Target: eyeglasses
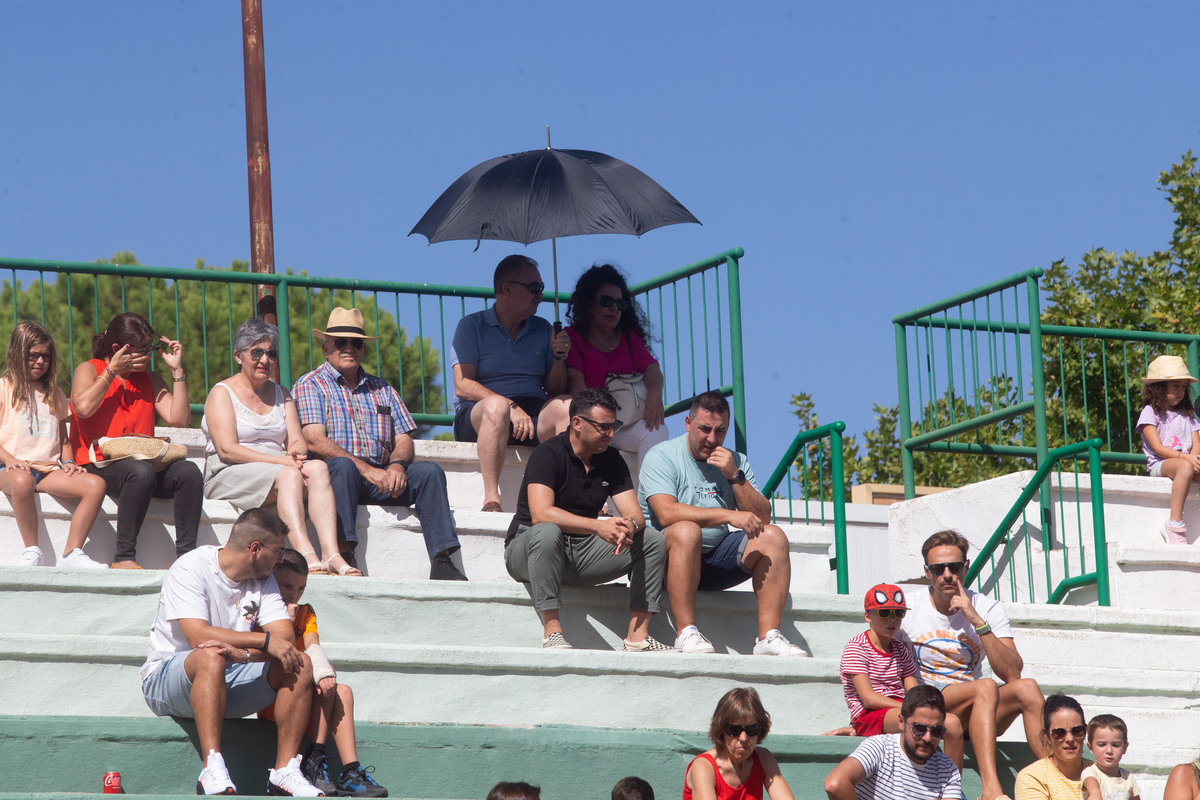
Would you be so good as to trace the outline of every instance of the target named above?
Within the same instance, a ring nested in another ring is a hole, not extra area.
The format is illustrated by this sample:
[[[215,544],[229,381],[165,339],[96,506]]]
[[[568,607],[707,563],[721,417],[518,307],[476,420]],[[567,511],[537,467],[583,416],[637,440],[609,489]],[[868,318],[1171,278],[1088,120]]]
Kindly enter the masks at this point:
[[[622,298],[617,298],[607,295],[602,295],[597,297],[597,301],[602,308],[609,308],[615,306],[618,311],[624,311],[631,305],[628,301]]]
[[[947,568],[953,575],[960,575],[964,570],[969,562],[967,561],[958,561],[954,562],[945,562],[926,565],[926,569],[934,576],[941,576]]]
[[[598,422],[582,415],[575,415],[591,424],[599,433],[604,434],[611,433],[615,435],[622,427],[623,423],[619,420],[611,422]]]
[[[906,609],[878,609],[874,610],[880,619],[887,619],[891,618],[902,619],[906,616]]]
[[[539,294],[544,292],[545,286],[544,282],[537,281],[531,282],[523,282],[514,280],[510,280],[505,282],[519,285],[523,287],[532,294]]]
[[[264,355],[271,361],[277,361],[279,354],[277,349],[252,348],[249,352],[252,361],[257,361],[262,359]]]
[[[1054,739],[1060,741],[1064,739],[1069,731],[1074,739],[1079,740],[1083,738],[1087,731],[1086,725],[1078,725],[1071,728],[1053,728],[1048,730],[1049,735]]]
[[[278,561],[286,547],[287,546],[274,547],[268,546],[261,542],[258,542],[259,546],[266,550],[268,550],[272,552],[276,561]]]
[[[48,363],[52,360],[53,356],[49,353],[31,352],[27,354],[27,361],[30,363],[36,363],[39,361],[44,361]]]
[[[940,739],[945,735],[946,729],[944,725],[934,725],[930,726],[917,723],[906,723],[917,739],[923,739],[927,733],[931,734],[934,739]]]
[[[365,339],[357,338],[335,338],[332,345],[339,350],[344,349],[348,346],[360,350],[364,349],[365,345]]]
[[[725,734],[733,738],[738,738],[744,731],[750,738],[757,738],[761,736],[763,731],[763,727],[762,723],[755,722],[748,725],[743,725],[727,724],[724,729]]]

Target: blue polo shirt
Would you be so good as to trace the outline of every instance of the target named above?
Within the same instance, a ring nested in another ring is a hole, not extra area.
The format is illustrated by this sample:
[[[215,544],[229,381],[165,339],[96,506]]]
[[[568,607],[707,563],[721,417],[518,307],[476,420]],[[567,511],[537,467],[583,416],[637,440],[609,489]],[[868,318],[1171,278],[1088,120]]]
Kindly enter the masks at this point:
[[[490,390],[506,397],[547,397],[542,380],[553,366],[553,352],[551,348],[552,325],[540,316],[530,316],[515,340],[498,321],[494,305],[484,310],[464,317],[457,326],[451,347],[451,366],[460,363],[474,365],[476,370],[475,380]],[[470,401],[455,397],[456,410]]]

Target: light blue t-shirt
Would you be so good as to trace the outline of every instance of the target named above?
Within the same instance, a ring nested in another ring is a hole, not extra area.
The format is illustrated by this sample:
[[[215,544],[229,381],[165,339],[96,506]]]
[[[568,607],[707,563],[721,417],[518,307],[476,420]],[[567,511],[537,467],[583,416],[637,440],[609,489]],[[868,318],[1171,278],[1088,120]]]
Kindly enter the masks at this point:
[[[694,460],[688,448],[685,434],[657,445],[646,454],[640,471],[638,496],[644,516],[654,528],[663,529],[648,503],[649,496],[660,494],[673,496],[678,502],[701,508],[717,508],[738,509],[733,488],[717,467]],[[729,532],[728,525],[702,528],[702,550],[708,552],[715,548]],[[752,486],[757,487],[749,462],[743,454],[734,452],[735,460]]]
[[[539,316],[530,316],[515,340],[499,322],[494,304],[483,311],[470,314],[462,319],[457,327],[452,342],[450,366],[461,363],[474,365],[476,369],[475,380],[490,390],[506,397],[547,397],[542,379],[553,367],[553,352],[551,348],[552,325]],[[456,409],[469,401],[455,398]]]

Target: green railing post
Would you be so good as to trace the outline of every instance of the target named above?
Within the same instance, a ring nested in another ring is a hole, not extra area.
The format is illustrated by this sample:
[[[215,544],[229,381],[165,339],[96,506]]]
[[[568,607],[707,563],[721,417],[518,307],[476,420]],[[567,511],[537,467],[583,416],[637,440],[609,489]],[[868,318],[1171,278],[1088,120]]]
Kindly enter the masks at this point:
[[[1200,375],[1200,352],[1198,352],[1198,343],[1194,340],[1187,344],[1186,351],[1186,356],[1190,374],[1194,376]]]
[[[1111,605],[1107,547],[1103,503],[1103,494],[1100,447],[1095,443],[1100,440],[1093,440],[1093,446],[1089,447],[1089,470],[1092,507],[1092,512],[1095,568],[1098,602],[1100,606],[1107,607]]]
[[[279,359],[278,364],[281,384],[290,390],[293,384],[291,371],[290,341],[291,337],[283,332],[290,332],[290,313],[288,292],[289,288],[289,283],[286,278],[276,284],[276,307],[277,325],[280,332],[279,343]]]
[[[905,326],[901,323],[894,323],[897,365],[899,417],[899,438],[901,450],[903,482],[906,500],[915,498],[915,474],[913,454],[908,442],[912,437],[911,412],[909,391],[907,347]]]
[[[845,427],[843,422],[839,421],[833,424],[831,432],[831,464],[833,488],[834,541],[836,565],[837,594],[845,595],[849,594],[846,533],[845,532],[845,494],[843,460],[843,434]]]
[[[1044,464],[1049,452],[1045,397],[1045,389],[1038,281],[1042,271],[1037,270],[1035,274],[1028,274],[1025,279],[1029,320],[1030,354],[1034,400],[1035,431],[1038,465]],[[1052,499],[1049,485],[1043,484],[1039,495],[1043,545],[1045,551],[1051,549],[1053,540],[1052,517]]]
[[[730,309],[730,341],[733,384],[735,449],[747,455],[747,442],[742,329],[742,319],[740,299],[740,280],[738,259],[745,253],[738,247],[726,257],[729,305]]]

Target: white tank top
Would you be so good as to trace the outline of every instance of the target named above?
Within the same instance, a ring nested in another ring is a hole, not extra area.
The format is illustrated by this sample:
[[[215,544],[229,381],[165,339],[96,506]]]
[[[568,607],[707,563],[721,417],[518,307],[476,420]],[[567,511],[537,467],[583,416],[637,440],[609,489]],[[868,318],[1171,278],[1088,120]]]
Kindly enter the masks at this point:
[[[238,443],[245,446],[273,447],[285,451],[287,432],[284,411],[284,396],[280,386],[275,383],[275,402],[270,412],[265,415],[257,414],[241,402],[236,395],[223,381],[215,385],[228,391],[233,406],[237,430]],[[216,449],[209,430],[206,415],[201,421],[201,428],[206,440],[205,456],[216,454]]]

